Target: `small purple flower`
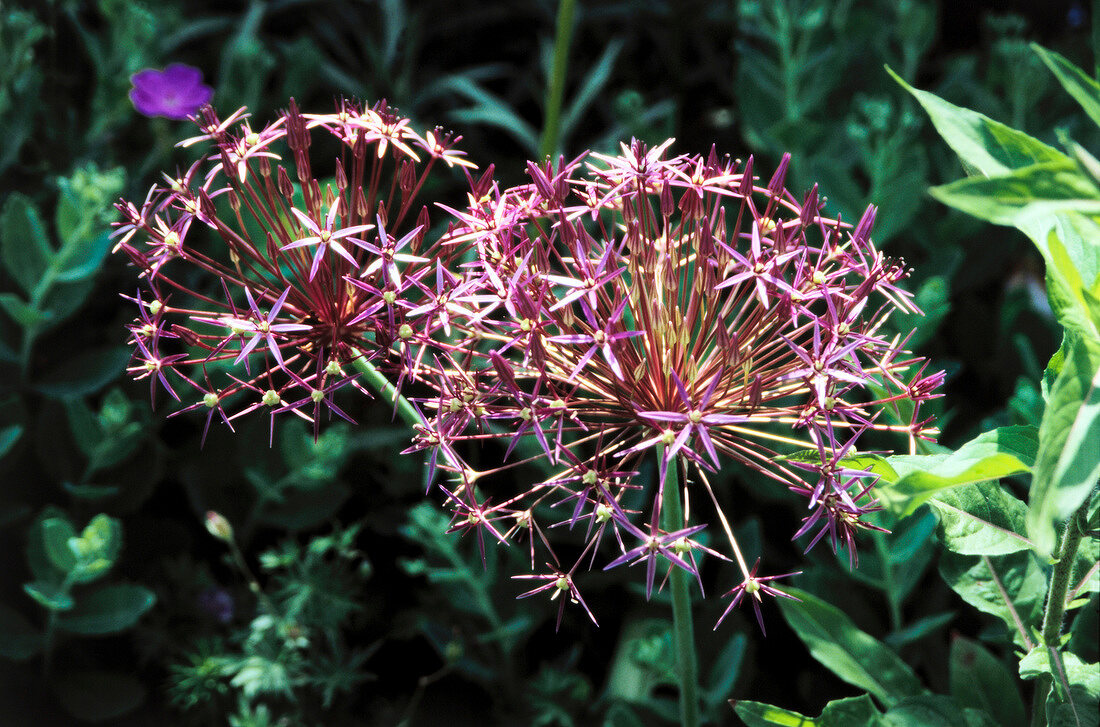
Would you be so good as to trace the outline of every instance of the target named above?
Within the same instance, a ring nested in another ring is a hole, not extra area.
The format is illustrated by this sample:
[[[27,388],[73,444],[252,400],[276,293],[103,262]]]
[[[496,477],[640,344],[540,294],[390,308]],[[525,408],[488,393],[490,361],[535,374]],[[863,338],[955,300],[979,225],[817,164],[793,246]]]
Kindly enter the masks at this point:
[[[197,113],[199,109],[210,101],[214,90],[210,87],[204,84],[201,69],[183,64],[175,63],[168,66],[162,71],[154,69],[145,69],[131,76],[132,89],[129,96],[136,110],[147,117],[159,116],[176,120],[183,120]]]
[[[227,624],[232,620],[234,611],[234,602],[232,596],[226,590],[216,586],[209,586],[198,595],[197,602],[199,609],[208,614],[216,621],[221,624]]]

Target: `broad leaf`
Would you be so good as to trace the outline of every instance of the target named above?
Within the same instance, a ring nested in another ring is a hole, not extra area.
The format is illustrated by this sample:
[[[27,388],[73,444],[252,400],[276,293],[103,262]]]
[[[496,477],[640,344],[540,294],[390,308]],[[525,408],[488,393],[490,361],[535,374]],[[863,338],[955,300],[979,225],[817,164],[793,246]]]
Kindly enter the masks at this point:
[[[914,96],[929,115],[938,132],[966,165],[987,177],[997,176],[1037,163],[1070,161],[1066,155],[1026,134],[971,110],[950,103],[930,93],[913,88],[888,68],[894,79]]]
[[[1051,664],[1052,650],[1044,646],[1036,646],[1019,662],[1020,677],[1029,680],[1045,675],[1050,677],[1056,686],[1050,690],[1046,707],[1049,723],[1058,727],[1095,727],[1100,721],[1100,664],[1085,663],[1072,652],[1055,652],[1056,664]]]
[[[1100,351],[1100,342],[1077,337],[1073,342],[1051,391],[1040,429],[1040,446],[1035,465],[1027,522],[1028,530],[1040,555],[1050,555],[1055,547],[1058,527],[1085,501],[1100,476]]]
[[[54,253],[49,245],[45,227],[37,209],[29,198],[17,191],[9,196],[0,213],[0,258],[4,267],[29,297],[33,292],[49,266]]]
[[[32,384],[39,393],[58,398],[86,396],[96,392],[122,374],[132,353],[128,347],[118,346],[108,346],[81,351],[63,363],[47,371]]]
[[[41,522],[40,528],[46,554],[53,565],[63,573],[68,574],[76,568],[77,560],[76,555],[69,546],[70,541],[75,538],[76,532],[72,524],[63,518],[49,518]]]
[[[926,694],[908,698],[888,711],[882,724],[889,727],[1002,727],[982,712],[964,709],[952,699],[942,695]]]
[[[950,677],[951,693],[960,705],[983,710],[993,716],[1001,727],[1023,727],[1027,723],[1024,705],[1013,674],[978,642],[956,636],[951,645],[950,662]]]
[[[1030,637],[1031,629],[1039,625],[1047,584],[1046,576],[1032,551],[1021,551],[1001,556],[964,556],[945,551],[940,558],[940,573],[949,586],[966,602],[983,612],[999,617],[1012,633],[1016,644],[1024,645]]]
[[[131,627],[154,605],[156,598],[152,591],[142,586],[131,584],[115,584],[105,586],[78,598],[74,609],[58,619],[58,626],[70,632],[85,635],[103,635],[121,632]]]
[[[1025,535],[1027,506],[999,484],[992,482],[984,482],[941,492],[927,502],[939,519],[939,538],[950,551],[965,555],[1000,555],[1030,548],[1032,544]]]
[[[1038,446],[1034,427],[1014,426],[983,433],[954,452],[946,455],[899,455],[886,458],[887,468],[871,465],[872,470],[884,478],[875,488],[876,495],[886,508],[898,517],[906,517],[939,492],[952,488],[1029,472]]]
[[[1021,227],[1038,218],[1050,218],[1062,212],[1078,212],[1095,215],[1100,214],[1100,195],[1092,182],[1082,174],[1074,161],[1067,158],[1059,161],[1036,164],[1014,170],[1000,176],[986,178],[972,177],[930,188],[929,193],[942,203],[976,217],[996,224]]]
[[[31,583],[25,583],[22,588],[31,598],[50,611],[65,611],[73,608],[74,602],[71,596],[66,590],[62,590],[57,584],[41,581],[36,581]]]
[[[831,701],[824,708],[820,717],[811,718],[789,710],[757,702],[730,700],[737,715],[750,727],[766,727],[770,725],[778,725],[784,727],[874,727],[887,724],[883,722],[882,715],[869,696],[865,694],[859,697],[844,698]]]
[[[1100,126],[1100,84],[1059,54],[1032,43],[1031,47],[1054,74],[1065,90],[1078,102],[1094,123]]]
[[[786,591],[800,601],[778,599],[783,615],[791,627],[807,646],[813,656],[841,679],[869,692],[888,706],[905,697],[921,694],[925,691],[916,676],[905,662],[887,646],[859,629],[843,612],[808,593],[791,588]]]

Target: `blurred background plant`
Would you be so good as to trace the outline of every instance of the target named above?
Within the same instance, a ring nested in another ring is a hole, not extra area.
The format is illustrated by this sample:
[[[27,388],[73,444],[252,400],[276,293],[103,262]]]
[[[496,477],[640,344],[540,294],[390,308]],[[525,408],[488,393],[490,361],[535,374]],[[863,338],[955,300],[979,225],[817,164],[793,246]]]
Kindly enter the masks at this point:
[[[882,70],[886,63],[909,83],[1057,145],[1059,129],[1087,150],[1100,148],[1100,135],[1027,44],[1035,40],[1093,71],[1093,9],[1079,2],[985,4],[905,0],[732,2],[579,2],[560,24],[558,2],[512,3],[286,0],[225,3],[45,0],[0,5],[0,404],[0,541],[10,555],[0,587],[0,709],[10,725],[80,722],[280,724],[432,724],[444,718],[539,724],[667,724],[676,714],[666,596],[645,605],[636,585],[614,572],[596,575],[584,598],[603,603],[600,629],[569,611],[555,636],[556,604],[518,595],[493,559],[524,559],[524,553],[493,549],[484,568],[475,542],[443,535],[444,515],[423,496],[423,462],[396,454],[409,440],[384,403],[348,400],[357,427],[285,425],[269,450],[267,421],[213,428],[202,448],[202,415],[168,418],[150,412],[145,386],[125,381],[128,307],[116,291],[133,289],[132,271],[106,253],[114,199],[142,199],[160,170],[186,169],[195,156],[172,145],[195,132],[188,123],[140,116],[127,98],[132,73],[180,61],[201,69],[223,115],[245,104],[263,124],[294,97],[302,110],[328,112],[338,94],[387,100],[422,128],[442,122],[464,136],[463,149],[481,165],[494,162],[502,185],[524,183],[525,160],[544,151],[610,151],[633,135],[655,145],[674,135],[679,150],[704,153],[712,146],[774,168],[783,152],[793,153],[787,185],[797,193],[819,182],[827,213],[851,220],[870,202],[878,205],[876,243],[917,270],[909,284],[927,318],[898,321],[898,331],[918,327],[910,346],[949,370],[946,397],[937,402],[944,444],[953,449],[996,427],[1042,424],[1044,369],[1062,339],[1043,285],[1043,257],[1023,236],[940,206],[925,191],[963,173],[917,103]],[[737,530],[749,560],[766,549],[777,571],[801,569],[805,604],[838,609],[943,695],[978,661],[1030,698],[1004,666],[1013,651],[1010,632],[968,608],[935,572],[959,567],[936,549],[945,536],[927,507],[866,541],[855,573],[825,550],[803,557],[790,542],[763,540],[761,521],[793,518],[792,503],[741,473],[723,472],[755,489]],[[773,610],[766,641],[736,612],[699,648],[703,713],[712,723],[738,723],[724,700],[735,697],[818,715],[830,698],[864,692],[827,674]],[[1087,663],[1096,663],[1096,593],[1073,624],[1074,651]],[[215,509],[234,525],[234,552],[204,529],[205,512]],[[456,173],[434,193],[462,206],[463,179]],[[699,606],[701,622],[717,621],[716,602]],[[561,95],[557,132],[543,122]]]

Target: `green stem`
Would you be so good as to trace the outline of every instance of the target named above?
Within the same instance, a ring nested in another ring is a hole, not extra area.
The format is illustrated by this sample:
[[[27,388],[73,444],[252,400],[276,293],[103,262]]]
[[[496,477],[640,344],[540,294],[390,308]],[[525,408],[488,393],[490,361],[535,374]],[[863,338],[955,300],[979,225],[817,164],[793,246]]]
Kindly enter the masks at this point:
[[[560,118],[572,31],[576,0],[560,0],[556,23],[556,29],[553,68],[549,79],[545,104],[545,120],[539,143],[538,156],[539,161],[555,153],[559,144],[560,126]]]
[[[1060,647],[1060,639],[1066,604],[1066,597],[1074,567],[1075,557],[1086,530],[1089,506],[1092,498],[1090,496],[1066,523],[1048,591],[1041,636],[1043,644],[1049,651],[1052,670],[1055,664],[1055,653]],[[1054,687],[1054,676],[1043,674],[1037,681],[1035,689],[1031,723],[1033,727],[1041,727],[1047,724],[1046,707],[1049,694]]]
[[[1087,499],[1067,522],[1052,575],[1043,622],[1042,635],[1044,646],[1055,649],[1059,647],[1062,625],[1066,604],[1066,596],[1070,583],[1077,551],[1084,536],[1089,506],[1091,498]]]
[[[382,373],[367,360],[365,356],[359,355],[351,362],[354,366],[363,376],[368,386],[387,401],[396,405],[396,410],[403,421],[411,427],[423,424],[420,416],[412,405]]]
[[[695,727],[699,724],[698,707],[698,666],[694,643],[694,632],[690,593],[690,574],[674,566],[670,575],[670,581],[673,611],[673,644],[677,657],[680,693],[680,705],[681,723],[682,727]],[[666,471],[662,507],[663,528],[670,533],[683,527],[683,518],[680,493],[683,483],[683,467],[677,467],[675,457],[670,462]],[[658,457],[663,459],[664,451],[663,446],[658,449]]]

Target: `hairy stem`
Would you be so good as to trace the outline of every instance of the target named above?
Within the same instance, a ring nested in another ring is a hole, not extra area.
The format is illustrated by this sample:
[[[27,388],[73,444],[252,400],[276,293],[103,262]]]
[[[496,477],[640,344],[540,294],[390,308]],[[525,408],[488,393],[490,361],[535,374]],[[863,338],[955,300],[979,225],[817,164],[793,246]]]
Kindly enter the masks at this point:
[[[1067,522],[1058,553],[1058,559],[1054,566],[1043,621],[1042,636],[1044,645],[1051,648],[1058,648],[1066,604],[1066,595],[1068,590],[1078,548],[1084,536],[1091,497],[1087,499]]]

